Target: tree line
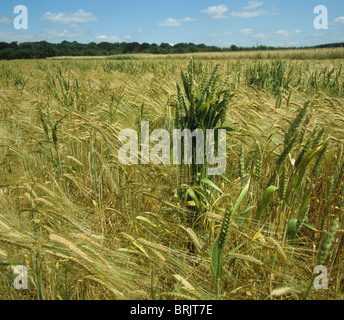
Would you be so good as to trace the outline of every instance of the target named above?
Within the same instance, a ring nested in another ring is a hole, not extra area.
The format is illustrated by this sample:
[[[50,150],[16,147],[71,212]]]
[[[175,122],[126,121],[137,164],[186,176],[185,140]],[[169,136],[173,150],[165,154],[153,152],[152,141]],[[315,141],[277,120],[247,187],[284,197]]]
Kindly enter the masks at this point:
[[[179,43],[175,45],[171,45],[167,43],[156,44],[131,42],[113,43],[105,42],[97,43],[93,42],[86,44],[75,42],[62,41],[61,43],[50,43],[46,41],[39,42],[21,42],[23,43],[14,42],[8,43],[4,42],[0,42],[0,60],[25,59],[42,59],[50,57],[65,56],[105,56],[123,54],[139,53],[158,54],[194,53],[201,52],[214,52],[237,51],[262,50],[292,49],[290,48],[280,48],[264,46],[245,48],[233,45],[228,48],[220,48],[216,46],[209,46],[204,44],[184,43]],[[322,45],[322,47],[339,47],[344,44],[340,44]]]

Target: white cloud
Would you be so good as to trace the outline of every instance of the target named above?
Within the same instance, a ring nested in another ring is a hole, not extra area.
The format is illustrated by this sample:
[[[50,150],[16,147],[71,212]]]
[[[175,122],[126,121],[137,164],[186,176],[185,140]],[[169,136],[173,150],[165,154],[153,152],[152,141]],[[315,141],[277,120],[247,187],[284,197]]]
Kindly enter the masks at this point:
[[[101,35],[96,37],[96,42],[112,42],[110,43],[118,42],[123,42],[128,41],[132,39],[132,35],[114,36]]]
[[[195,18],[187,17],[183,19],[182,22],[190,22],[197,21],[197,19]]]
[[[334,25],[344,25],[344,17],[338,17],[338,18],[334,20],[331,24]]]
[[[211,36],[212,39],[217,38],[227,37],[232,36],[236,34],[243,35],[248,35],[253,33],[255,31],[252,29],[248,28],[237,31],[233,32],[234,31],[229,31],[220,33],[216,33]]]
[[[265,39],[269,37],[267,35],[263,33],[260,33],[255,35],[252,37],[259,39]]]
[[[210,37],[213,38],[218,38],[231,36],[235,33],[231,31],[227,31],[229,32],[224,32],[216,34],[214,34]]]
[[[251,34],[255,31],[254,30],[249,28],[245,28],[247,29],[243,29],[239,31],[238,30],[238,34],[242,35],[246,35]]]
[[[202,10],[203,13],[207,13],[208,14],[214,19],[225,19],[229,17],[223,15],[229,10],[227,6],[223,4],[222,5],[216,6],[212,6],[204,10]]]
[[[170,27],[181,26],[181,24],[182,24],[180,20],[177,20],[172,18],[168,18],[166,21],[159,23],[159,26],[164,27]]]
[[[268,12],[266,10],[260,9],[259,10],[253,11],[234,12],[231,12],[231,16],[233,17],[246,18],[252,18],[262,16],[268,14]]]
[[[223,36],[230,36],[234,34],[232,31],[227,31],[229,32],[224,32],[220,35]]]
[[[265,3],[263,2],[262,2],[255,0],[253,1],[249,1],[247,5],[244,7],[242,8],[245,10],[249,10],[254,9],[263,5]]]
[[[0,37],[1,41],[8,42],[18,41],[19,42],[25,42],[34,41],[35,39],[34,35],[30,34],[26,34],[21,32],[14,32],[12,31],[8,32],[4,32],[0,31]]]
[[[128,40],[131,40],[133,37],[130,35],[124,35],[123,34],[122,39]]]
[[[2,18],[0,15],[0,24],[8,25],[12,23],[12,20],[10,18],[3,16]]]
[[[268,11],[263,9],[257,9],[258,8],[264,5],[264,1],[253,0],[248,2],[246,6],[244,6],[242,11],[235,11],[231,12],[231,16],[234,17],[244,18],[248,19],[249,18],[253,18],[268,15],[273,16],[271,15],[276,15],[280,14],[280,10],[276,8],[273,9]],[[257,10],[253,10],[253,9],[255,9]]]
[[[58,38],[74,38],[82,36],[86,34],[86,31],[82,29],[78,29],[70,31],[71,30],[61,30],[49,29],[45,29],[40,33],[39,38],[43,39],[50,40]]]
[[[175,27],[180,26],[185,22],[192,22],[197,20],[198,19],[187,17],[186,18],[178,20],[177,19],[169,18],[166,21],[159,23],[160,28],[161,27]]]
[[[62,24],[82,23],[93,22],[98,21],[98,19],[93,13],[89,12],[85,12],[84,10],[80,9],[76,12],[72,13],[57,13],[47,12],[42,16],[41,20],[47,22]]]
[[[291,30],[279,30],[275,32],[268,34],[260,33],[253,36],[253,38],[259,39],[262,40],[267,40],[271,39],[275,40],[279,40],[283,39],[284,40],[290,39],[294,36],[302,33],[302,30],[296,29],[298,30],[289,31]]]
[[[294,35],[302,33],[302,31],[300,30],[288,31],[290,30],[279,30],[275,32],[276,35],[284,37],[290,37]]]

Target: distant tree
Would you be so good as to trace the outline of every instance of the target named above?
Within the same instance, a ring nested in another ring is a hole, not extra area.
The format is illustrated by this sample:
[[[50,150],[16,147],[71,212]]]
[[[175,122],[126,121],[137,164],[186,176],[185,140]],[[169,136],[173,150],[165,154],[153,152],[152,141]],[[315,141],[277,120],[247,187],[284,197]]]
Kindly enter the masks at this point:
[[[105,51],[111,51],[113,48],[113,44],[112,44],[108,42],[102,42],[98,44],[98,48],[99,48]]]
[[[0,59],[38,59],[57,56],[80,56],[111,55],[129,53],[141,53],[162,54],[185,53],[208,52],[235,51],[266,50],[275,50],[277,49],[284,50],[289,48],[279,48],[260,45],[255,47],[239,47],[234,44],[227,48],[221,48],[214,46],[208,46],[204,44],[184,43],[179,43],[173,46],[168,43],[154,44],[133,42],[129,43],[125,42],[117,43],[102,42],[98,44],[94,42],[83,44],[76,41],[70,42],[65,40],[60,43],[50,43],[46,41],[34,42],[25,42],[19,43],[14,41],[10,43],[0,42]],[[333,48],[342,47],[344,43],[333,43],[335,44],[320,45],[312,48]]]
[[[124,53],[138,53],[140,48],[140,44],[136,42],[131,42],[133,43],[127,43],[126,45],[126,49]]]
[[[151,53],[150,51],[150,53],[155,54],[159,54],[159,48],[157,44],[152,44],[150,48]]]
[[[160,53],[165,54],[169,53],[172,46],[168,43],[161,43],[160,46]]]

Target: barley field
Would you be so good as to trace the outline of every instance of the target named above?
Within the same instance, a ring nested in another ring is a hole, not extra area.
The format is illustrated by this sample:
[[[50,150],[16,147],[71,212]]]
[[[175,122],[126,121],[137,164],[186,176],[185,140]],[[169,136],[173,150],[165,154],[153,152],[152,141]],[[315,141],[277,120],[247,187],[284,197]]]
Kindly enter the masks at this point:
[[[204,54],[148,57],[143,55],[105,58],[0,61],[0,298],[6,300],[96,300],[103,299],[170,300],[265,300],[344,299],[343,225],[344,183],[344,49],[275,53]],[[151,131],[155,129],[226,129],[226,171],[224,175],[210,176],[206,170],[209,164],[187,165],[121,164],[117,154],[123,143],[117,138],[123,129],[133,129],[140,133],[142,121],[149,121]],[[27,267],[27,289],[17,290],[13,284],[17,275],[15,266]],[[313,269],[324,265],[328,272],[328,287],[320,289],[313,287],[318,275]]]

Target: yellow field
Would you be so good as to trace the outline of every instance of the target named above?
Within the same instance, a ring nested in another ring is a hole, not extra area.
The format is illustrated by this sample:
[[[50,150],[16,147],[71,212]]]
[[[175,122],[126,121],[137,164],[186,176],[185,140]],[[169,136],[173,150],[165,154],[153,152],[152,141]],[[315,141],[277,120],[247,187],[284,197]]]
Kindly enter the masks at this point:
[[[96,58],[0,62],[0,299],[305,299],[343,299],[343,251],[344,157],[343,152],[344,130],[344,96],[343,49],[333,50],[219,54],[198,54],[188,63],[190,55],[149,57],[143,56],[126,56],[121,60]],[[140,121],[150,121],[151,130],[162,128],[169,131],[181,125],[190,109],[186,110],[180,106],[197,100],[197,90],[202,88],[202,78],[204,90],[214,99],[201,110],[215,110],[218,96],[229,94],[221,124],[227,127],[227,167],[225,177],[208,177],[200,180],[187,165],[124,165],[118,162],[118,151],[122,144],[117,138],[121,130],[129,128],[140,131]],[[320,264],[326,266],[329,274],[328,289],[315,290],[313,269]],[[26,266],[28,273],[28,290],[16,290],[12,283],[17,275],[10,266]],[[216,239],[221,234],[223,261],[217,260]],[[181,72],[191,79],[186,87],[182,82]],[[218,77],[210,74],[218,61]],[[176,81],[182,89],[178,95]]]

